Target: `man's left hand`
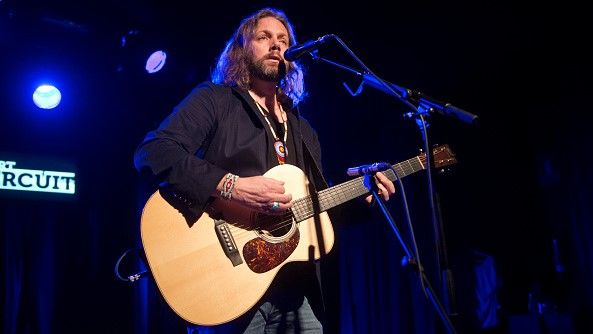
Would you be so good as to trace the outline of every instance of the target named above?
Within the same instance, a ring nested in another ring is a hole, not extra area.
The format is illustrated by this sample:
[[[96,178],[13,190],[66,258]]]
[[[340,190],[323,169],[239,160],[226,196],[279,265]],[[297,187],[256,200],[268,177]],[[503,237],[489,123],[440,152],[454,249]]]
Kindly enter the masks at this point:
[[[378,182],[377,183],[378,189],[379,187],[378,194],[386,201],[388,201],[391,195],[395,193],[395,187],[392,181],[390,181],[382,172],[378,172],[375,174],[375,178]],[[365,199],[366,202],[370,204],[373,200],[373,195],[368,195]]]

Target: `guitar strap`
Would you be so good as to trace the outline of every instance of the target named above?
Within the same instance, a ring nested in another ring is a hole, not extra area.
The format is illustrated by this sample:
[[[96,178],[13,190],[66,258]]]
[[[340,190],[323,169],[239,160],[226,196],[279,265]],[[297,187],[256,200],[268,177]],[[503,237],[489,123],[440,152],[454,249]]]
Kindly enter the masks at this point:
[[[329,187],[323,175],[319,166],[313,157],[304,139],[303,141],[303,152],[304,160],[307,171],[313,178],[313,187],[316,189],[315,185],[317,184],[321,185],[324,189]]]
[[[312,178],[313,182],[309,182],[309,190],[314,208],[314,212],[320,212],[319,203],[317,196],[317,185],[328,189],[328,185],[324,177],[318,164],[310,150],[305,137],[304,139],[300,126],[300,117],[299,120],[299,131],[303,150],[304,166],[307,176]],[[315,271],[318,285],[321,311],[324,317],[326,310],[322,283],[321,270],[321,265],[320,261],[315,261]],[[318,239],[319,251],[322,256],[326,254],[325,247],[321,233],[317,233]],[[318,215],[314,215],[316,231],[321,231],[321,223]]]
[[[299,126],[299,132],[298,134],[301,140],[302,146],[302,155],[304,159],[304,169],[308,177],[312,177],[314,185],[319,185],[324,189],[329,187],[323,175],[322,174],[321,169],[310,150],[308,141],[312,138],[305,138],[303,135],[300,112],[297,108],[293,109]]]

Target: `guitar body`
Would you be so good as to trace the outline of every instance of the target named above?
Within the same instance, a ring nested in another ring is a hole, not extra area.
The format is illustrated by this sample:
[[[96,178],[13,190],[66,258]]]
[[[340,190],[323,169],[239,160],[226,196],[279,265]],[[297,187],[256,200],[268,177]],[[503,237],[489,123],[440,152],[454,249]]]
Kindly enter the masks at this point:
[[[190,226],[183,215],[163,198],[157,190],[146,203],[141,218],[141,238],[150,269],[161,293],[172,309],[181,317],[191,323],[203,325],[215,325],[230,321],[242,315],[255,305],[263,295],[282,266],[293,261],[310,261],[321,257],[319,243],[323,242],[322,249],[329,253],[334,243],[334,232],[328,215],[324,212],[319,215],[319,232],[314,217],[298,222],[291,218],[262,215],[236,205],[232,201],[216,200],[196,222]],[[291,194],[295,200],[309,195],[307,177],[299,168],[291,165],[280,165],[268,171],[265,176],[284,181],[286,192]]]

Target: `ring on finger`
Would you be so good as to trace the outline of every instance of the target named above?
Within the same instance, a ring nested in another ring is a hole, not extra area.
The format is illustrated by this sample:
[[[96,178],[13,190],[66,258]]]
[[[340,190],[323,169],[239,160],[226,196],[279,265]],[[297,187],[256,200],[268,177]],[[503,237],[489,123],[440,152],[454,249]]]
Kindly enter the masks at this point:
[[[280,207],[280,203],[276,201],[275,201],[271,203],[270,209],[273,211],[277,211]]]

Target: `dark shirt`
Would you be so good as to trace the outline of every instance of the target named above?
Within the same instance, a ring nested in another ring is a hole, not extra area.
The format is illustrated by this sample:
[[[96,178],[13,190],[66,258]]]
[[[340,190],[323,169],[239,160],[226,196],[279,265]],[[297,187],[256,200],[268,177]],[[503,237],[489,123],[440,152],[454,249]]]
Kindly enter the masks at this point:
[[[248,92],[238,88],[212,84],[207,82],[196,87],[174,110],[155,131],[149,132],[135,153],[135,164],[138,170],[155,177],[161,182],[161,187],[171,189],[182,197],[190,210],[196,217],[200,216],[223,176],[230,172],[241,177],[261,175],[278,163],[273,163],[275,157],[274,142],[267,124]],[[304,171],[308,171],[303,154],[303,143],[306,144],[317,166],[321,166],[320,146],[316,134],[307,121],[299,115],[296,109],[287,110],[289,126],[289,159]],[[309,179],[314,180],[309,173]]]

